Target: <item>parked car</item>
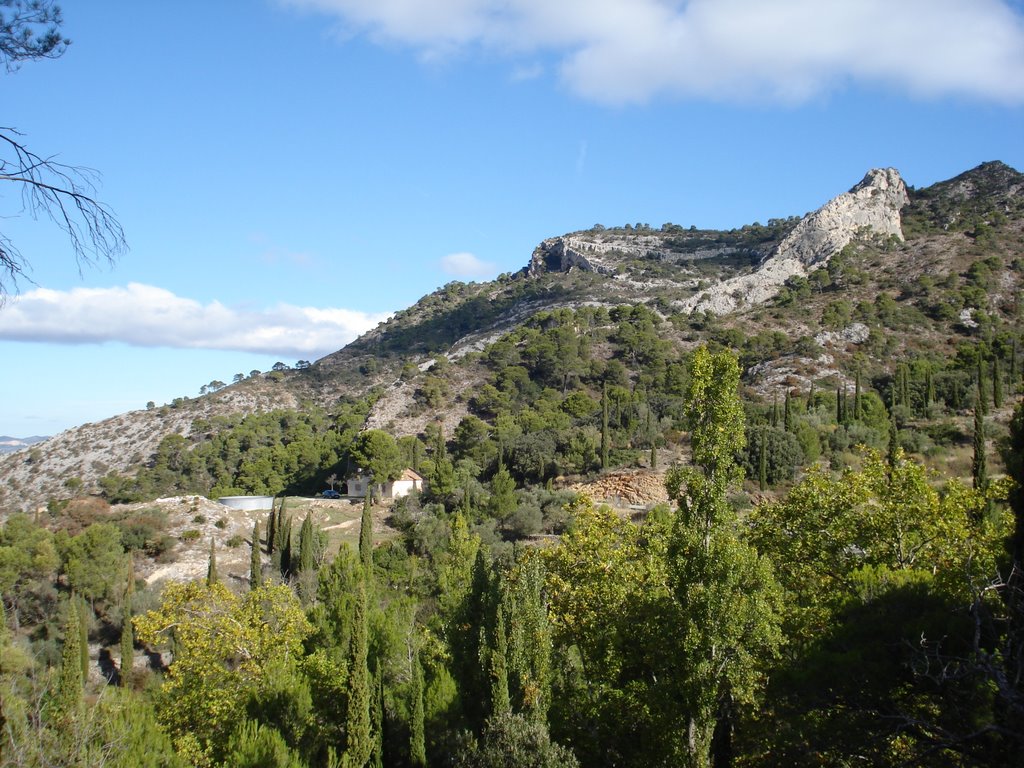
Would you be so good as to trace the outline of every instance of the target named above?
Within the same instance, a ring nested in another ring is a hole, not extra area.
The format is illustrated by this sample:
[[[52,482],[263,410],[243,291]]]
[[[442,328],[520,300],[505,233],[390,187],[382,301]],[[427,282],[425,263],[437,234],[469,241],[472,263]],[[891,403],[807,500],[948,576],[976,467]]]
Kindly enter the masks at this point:
[[[326,499],[340,499],[341,495],[337,490],[329,489],[322,492],[322,497]]]

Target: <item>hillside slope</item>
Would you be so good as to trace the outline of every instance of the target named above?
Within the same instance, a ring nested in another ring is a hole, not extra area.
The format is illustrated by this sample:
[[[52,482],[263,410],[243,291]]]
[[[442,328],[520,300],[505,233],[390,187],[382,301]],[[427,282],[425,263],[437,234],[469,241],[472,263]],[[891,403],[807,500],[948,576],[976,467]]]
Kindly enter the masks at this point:
[[[451,428],[474,410],[473,397],[489,379],[479,354],[541,312],[588,307],[644,306],[654,311],[660,339],[681,351],[708,340],[738,349],[752,393],[768,394],[780,385],[805,386],[818,378],[853,383],[851,371],[890,368],[895,358],[953,359],[963,343],[1009,344],[1020,332],[1024,230],[1024,176],[999,162],[987,164],[923,190],[908,189],[895,169],[872,170],[860,183],[806,216],[772,220],[727,231],[700,230],[667,224],[656,230],[644,225],[593,229],[543,240],[522,270],[486,283],[449,283],[308,369],[264,374],[204,396],[77,427],[32,447],[0,458],[0,509],[31,509],[68,495],[70,486],[92,492],[107,473],[131,474],[150,463],[163,437],[176,433],[194,442],[193,423],[219,416],[315,406],[331,412],[340,401],[370,396],[372,407],[367,423],[399,435],[416,435],[438,421]],[[617,352],[598,348],[595,356],[609,360]]]

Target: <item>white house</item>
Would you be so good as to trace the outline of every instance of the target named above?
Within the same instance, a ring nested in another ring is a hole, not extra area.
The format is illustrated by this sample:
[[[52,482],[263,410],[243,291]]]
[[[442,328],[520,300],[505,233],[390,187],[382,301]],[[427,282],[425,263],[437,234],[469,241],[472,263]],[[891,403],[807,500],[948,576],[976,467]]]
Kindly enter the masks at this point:
[[[374,497],[381,499],[396,499],[407,495],[413,491],[422,491],[424,487],[424,478],[410,468],[405,468],[398,479],[382,484],[377,484],[374,488]],[[346,481],[347,495],[351,497],[365,497],[367,488],[373,478],[360,470],[356,475]]]

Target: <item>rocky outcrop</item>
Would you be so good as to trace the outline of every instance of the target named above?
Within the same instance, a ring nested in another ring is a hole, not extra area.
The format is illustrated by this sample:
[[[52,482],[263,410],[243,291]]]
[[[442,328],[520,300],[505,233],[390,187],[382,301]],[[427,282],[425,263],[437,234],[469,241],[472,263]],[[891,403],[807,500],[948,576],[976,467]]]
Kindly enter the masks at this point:
[[[705,292],[680,303],[684,311],[707,311],[723,315],[744,305],[763,303],[772,297],[789,277],[807,274],[810,270],[825,263],[861,233],[866,232],[903,239],[899,210],[909,202],[906,188],[897,170],[889,168],[871,170],[863,180],[848,192],[838,196],[816,211],[804,217],[755,272],[723,281]]]
[[[661,257],[662,239],[656,236],[637,236],[607,241],[599,239],[568,235],[546,239],[535,249],[528,267],[528,275],[534,276],[547,272],[568,272],[573,268],[605,275],[614,275],[619,261],[623,257],[642,258],[653,255]]]

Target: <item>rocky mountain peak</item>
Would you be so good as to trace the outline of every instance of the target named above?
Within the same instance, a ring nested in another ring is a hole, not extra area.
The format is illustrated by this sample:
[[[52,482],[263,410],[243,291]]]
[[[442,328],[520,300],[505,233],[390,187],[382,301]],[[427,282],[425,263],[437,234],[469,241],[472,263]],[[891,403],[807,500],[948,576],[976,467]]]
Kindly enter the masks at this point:
[[[895,168],[872,169],[856,186],[804,217],[752,274],[742,275],[722,282],[681,304],[686,311],[710,311],[718,315],[730,312],[745,304],[759,304],[771,298],[790,277],[806,274],[810,269],[824,264],[862,232],[869,231],[880,236],[892,236],[903,240],[900,211],[909,201],[906,185]]]

